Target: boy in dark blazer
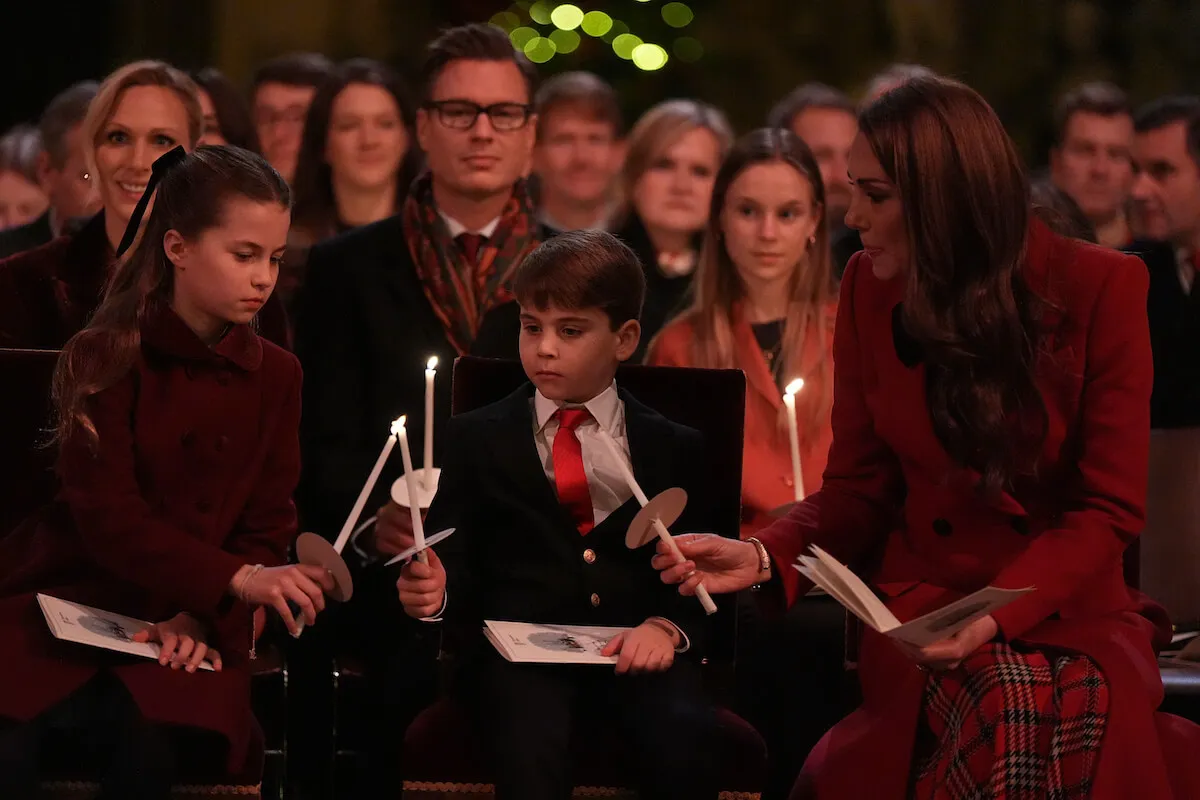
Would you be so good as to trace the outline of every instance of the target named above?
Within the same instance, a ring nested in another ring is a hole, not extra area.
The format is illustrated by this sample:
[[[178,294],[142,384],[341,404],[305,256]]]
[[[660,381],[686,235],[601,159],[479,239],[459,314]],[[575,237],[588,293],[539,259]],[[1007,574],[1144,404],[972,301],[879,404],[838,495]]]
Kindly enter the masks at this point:
[[[700,432],[671,422],[615,386],[615,372],[637,349],[645,278],[635,254],[612,235],[597,231],[568,232],[538,247],[517,270],[513,288],[521,309],[520,354],[530,383],[499,402],[450,419],[440,489],[428,515],[427,530],[457,529],[424,564],[414,561],[405,566],[396,587],[407,614],[430,621],[445,618],[447,639],[463,666],[455,685],[474,714],[497,777],[497,798],[552,800],[571,797],[570,738],[602,724],[617,724],[642,797],[693,799],[716,796],[711,775],[713,719],[701,692],[697,663],[705,644],[706,617],[695,598],[682,598],[660,582],[648,563],[653,547],[628,550],[624,535],[639,507],[603,437],[610,436],[648,497],[675,485],[687,489],[691,502],[674,530],[694,530],[705,516]],[[631,627],[607,645],[605,653],[618,656],[615,672],[602,667],[508,663],[480,634],[484,619]]]

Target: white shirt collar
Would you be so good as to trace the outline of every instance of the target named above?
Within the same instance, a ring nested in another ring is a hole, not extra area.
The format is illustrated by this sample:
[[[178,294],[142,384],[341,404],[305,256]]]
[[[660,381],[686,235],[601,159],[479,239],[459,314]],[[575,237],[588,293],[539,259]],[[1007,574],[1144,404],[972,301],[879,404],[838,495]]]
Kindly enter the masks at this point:
[[[452,239],[456,238],[461,234],[471,232],[467,227],[457,220],[451,217],[439,209],[439,214],[446,225]],[[488,238],[491,238],[499,224],[501,217],[497,217],[480,229],[472,232]]]
[[[604,431],[615,438],[620,435],[619,429],[621,405],[615,381],[603,391],[582,405],[586,408]],[[538,389],[534,396],[534,407],[537,430],[541,431],[560,408],[560,404],[547,398]],[[562,407],[578,407],[578,404],[562,404]]]

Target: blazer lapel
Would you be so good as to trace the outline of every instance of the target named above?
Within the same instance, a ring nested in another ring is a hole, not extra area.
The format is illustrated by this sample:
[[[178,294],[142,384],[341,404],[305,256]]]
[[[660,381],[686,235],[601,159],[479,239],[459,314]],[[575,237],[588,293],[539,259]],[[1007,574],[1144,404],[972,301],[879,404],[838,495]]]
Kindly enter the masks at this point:
[[[527,384],[510,396],[501,410],[501,425],[497,425],[497,439],[495,453],[503,462],[506,469],[516,484],[521,487],[532,508],[544,510],[552,522],[575,530],[576,524],[567,511],[559,502],[555,490],[547,479],[537,452],[534,436],[534,423],[531,405],[531,387]]]
[[[748,385],[764,397],[778,410],[783,405],[782,396],[771,374],[765,358],[749,323],[745,320],[743,306],[739,303],[734,307],[732,316],[733,334],[737,356],[737,363],[741,364],[747,379]]]

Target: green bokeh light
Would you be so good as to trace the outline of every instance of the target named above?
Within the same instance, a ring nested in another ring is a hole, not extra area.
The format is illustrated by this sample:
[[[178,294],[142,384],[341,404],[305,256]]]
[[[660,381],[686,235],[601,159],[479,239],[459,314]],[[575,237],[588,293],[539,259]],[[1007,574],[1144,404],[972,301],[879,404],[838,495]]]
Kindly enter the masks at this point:
[[[584,15],[581,25],[583,31],[587,34],[594,37],[602,37],[612,29],[614,23],[611,17],[606,13],[599,11],[589,11]]]
[[[584,18],[584,13],[579,7],[571,4],[563,4],[555,8],[550,15],[551,22],[559,29],[568,31],[573,30],[581,24]]]
[[[544,0],[538,0],[529,8],[528,12],[531,20],[541,25],[546,25],[551,23],[551,13],[552,5]]]
[[[663,20],[672,27],[677,28],[684,28],[694,20],[694,14],[690,8],[685,4],[681,2],[670,2],[663,6],[661,13]]]
[[[552,59],[556,53],[556,47],[554,43],[551,39],[539,36],[531,40],[524,46],[523,50],[526,56],[534,63],[545,63]]]
[[[567,54],[575,51],[579,46],[581,42],[581,37],[575,30],[556,30],[550,34],[549,38],[554,44],[558,54]]]
[[[632,50],[632,62],[640,69],[646,71],[655,71],[665,66],[668,60],[668,55],[664,48],[656,44],[648,43],[643,43]]]
[[[528,27],[518,27],[510,33],[510,40],[516,49],[523,50],[530,41],[539,37],[538,33],[535,29]]]
[[[702,44],[696,39],[692,37],[681,37],[673,43],[673,51],[675,56],[685,63],[694,63],[700,60],[704,54],[704,50]]]
[[[520,19],[515,13],[508,11],[496,13],[490,20],[490,24],[500,28],[506,32],[510,33],[520,25]]]
[[[627,60],[631,60],[635,49],[644,43],[638,36],[628,33],[622,33],[614,38],[612,45],[614,53],[621,58]]]
[[[615,20],[608,32],[601,37],[603,41],[611,44],[618,36],[630,33],[630,29],[627,24],[619,20]]]

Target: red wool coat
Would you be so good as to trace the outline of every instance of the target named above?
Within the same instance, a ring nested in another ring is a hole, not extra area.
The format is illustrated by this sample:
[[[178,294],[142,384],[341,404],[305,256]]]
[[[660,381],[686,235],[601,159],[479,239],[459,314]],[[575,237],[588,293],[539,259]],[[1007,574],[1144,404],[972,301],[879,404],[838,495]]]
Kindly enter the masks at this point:
[[[774,379],[752,329],[739,308],[735,308],[732,319],[736,361],[747,377],[742,490],[742,537],[750,536],[773,522],[769,512],[794,501],[794,480],[787,429],[781,423],[784,405],[781,392]],[[692,323],[686,318],[672,323],[655,338],[646,358],[646,364],[664,366],[696,366],[693,348],[695,336]],[[820,488],[832,435],[827,411],[818,430],[812,433],[807,447],[802,432],[801,467],[805,491],[810,494]],[[807,334],[801,361],[803,371],[815,370],[821,358],[832,359],[833,326],[837,305],[831,302],[825,309],[823,323],[828,327],[824,353],[815,329]],[[789,377],[807,377],[811,384],[811,375],[803,374]]]
[[[1096,661],[1110,685],[1111,709],[1094,786],[1096,799],[1200,797],[1200,767],[1168,757],[1186,747],[1200,748],[1200,727],[1155,712],[1163,693],[1154,653],[1171,635],[1164,611],[1124,585],[1121,554],[1143,527],[1148,458],[1151,357],[1146,309],[1147,273],[1139,259],[1060,237],[1034,222],[1023,272],[1032,289],[1051,304],[1043,319],[1048,334],[1036,368],[1036,379],[1048,413],[1048,433],[1040,454],[1039,477],[1018,478],[1012,492],[986,501],[971,488],[978,475],[954,465],[934,434],[927,409],[923,366],[908,367],[898,358],[891,315],[904,294],[904,279],[881,280],[873,275],[869,258],[861,253],[851,261],[843,279],[836,333],[834,437],[822,490],[760,536],[782,571],[790,602],[808,587],[790,565],[809,544],[815,542],[855,568],[884,593],[888,607],[904,622],[988,584],[1011,588],[1034,586],[1037,590],[994,614],[1002,637],[1031,645],[1083,653]],[[830,731],[809,757],[804,773],[819,798],[905,798],[926,676],[886,638],[867,630],[858,656],[864,706]]]
[[[101,668],[110,668],[128,688],[145,716],[153,721],[200,727],[221,733],[229,740],[229,770],[241,771],[252,731],[248,661],[251,632],[251,610],[226,594],[231,577],[243,564],[282,564],[298,527],[292,496],[299,474],[300,365],[293,355],[261,339],[246,326],[235,326],[214,349],[207,348],[178,317],[165,308],[146,321],[140,358],[128,376],[93,399],[93,418],[101,439],[96,456],[78,436],[61,450],[57,469],[62,486],[55,500],[0,541],[0,640],[5,643],[0,665],[0,716],[26,721],[68,696]],[[224,664],[222,673],[174,671],[155,662],[58,641],[50,635],[34,597],[39,592],[157,622],[184,610],[211,624]]]

